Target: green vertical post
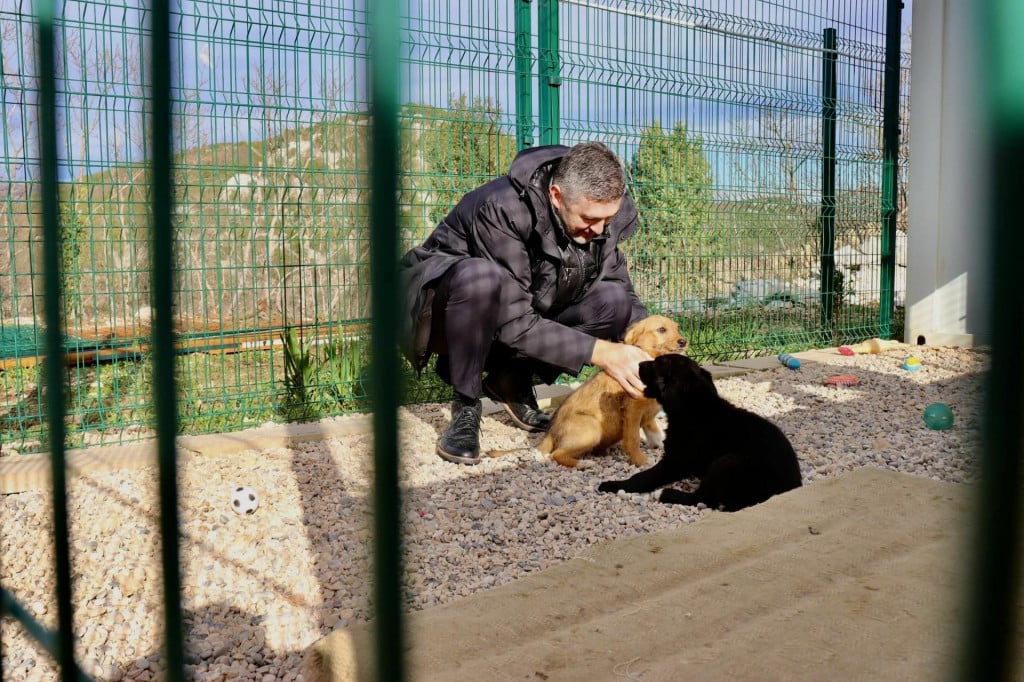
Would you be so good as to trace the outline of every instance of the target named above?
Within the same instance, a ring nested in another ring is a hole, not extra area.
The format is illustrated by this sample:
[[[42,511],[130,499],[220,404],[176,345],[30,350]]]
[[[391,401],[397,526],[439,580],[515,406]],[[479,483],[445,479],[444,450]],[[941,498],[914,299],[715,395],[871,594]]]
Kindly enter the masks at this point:
[[[151,60],[150,83],[152,104],[150,154],[151,202],[151,299],[154,316],[152,332],[153,398],[156,421],[160,506],[161,556],[163,574],[167,680],[184,681],[184,640],[181,592],[176,437],[178,426],[173,337],[173,302],[175,287],[174,269],[173,200],[172,113],[171,98],[173,58],[171,49],[169,0],[151,0]]]
[[[397,413],[401,389],[398,363],[391,361],[398,345],[400,298],[398,286],[398,217],[396,201],[400,141],[398,132],[400,51],[401,47],[397,0],[380,0],[372,4],[370,54],[371,156],[370,201],[372,303],[372,380],[376,390],[372,392],[373,427],[375,452],[374,491],[375,584],[374,589],[377,680],[389,681],[404,679],[404,635],[402,626],[400,508],[398,481],[398,434]]]
[[[1021,659],[1016,641],[1021,550],[1022,468],[1024,445],[1024,363],[1020,349],[1024,347],[1024,300],[1019,296],[1020,257],[1024,250],[1024,233],[1020,228],[1020,198],[1024,175],[1020,161],[1024,156],[1024,16],[1024,5],[1017,0],[971,4],[979,21],[976,34],[983,58],[977,73],[984,76],[986,109],[980,121],[987,136],[985,147],[990,185],[986,196],[990,222],[989,265],[989,321],[991,336],[991,371],[987,374],[979,483],[974,493],[973,530],[968,579],[970,601],[966,613],[965,636],[961,640],[959,680],[1019,680]]]
[[[821,324],[823,330],[828,330],[832,325],[835,297],[835,262],[834,258],[835,242],[836,192],[837,63],[837,34],[835,28],[826,28],[824,32],[823,68],[822,75],[822,140],[823,144],[820,217],[821,243]]]
[[[900,57],[902,0],[887,0],[886,25],[886,41],[883,92],[883,150],[882,219],[880,277],[880,306],[879,335],[883,338],[891,338],[895,293],[897,204],[899,153],[899,134]]]
[[[516,93],[516,113],[517,151],[534,145],[533,130],[533,112],[532,35],[531,0],[517,0],[516,5],[515,65],[516,71],[515,89]]]
[[[44,366],[47,386],[46,407],[52,483],[53,533],[55,556],[57,616],[57,659],[63,681],[75,680],[79,673],[74,658],[73,612],[70,561],[70,541],[67,504],[65,438],[65,356],[60,283],[62,279],[60,220],[58,185],[57,122],[54,13],[54,0],[36,0],[35,7],[37,33],[36,37],[39,81],[39,115],[40,185],[42,205],[45,336],[46,357]]]
[[[560,140],[559,88],[561,84],[560,75],[559,30],[559,13],[558,0],[540,0],[538,7],[539,37],[539,95],[540,141],[541,145],[559,144]]]
[[[9,615],[19,622],[26,632],[49,654],[57,661],[60,661],[60,644],[61,638],[59,634],[52,632],[33,618],[31,614],[6,590],[0,588],[0,614]],[[75,677],[69,678],[81,681],[91,680],[75,666]],[[67,673],[62,672],[62,679],[66,679]],[[0,680],[3,680],[2,669],[0,670]]]

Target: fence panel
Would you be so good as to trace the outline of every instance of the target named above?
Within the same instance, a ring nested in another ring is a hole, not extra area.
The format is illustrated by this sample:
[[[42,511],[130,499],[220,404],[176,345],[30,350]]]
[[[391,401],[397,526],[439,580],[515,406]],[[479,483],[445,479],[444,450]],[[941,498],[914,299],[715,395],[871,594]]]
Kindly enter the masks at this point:
[[[636,0],[428,1],[401,3],[399,249],[419,243],[463,192],[504,171],[518,147],[545,142],[602,139],[626,162],[644,223],[629,251],[638,288],[652,309],[680,317],[699,358],[740,357],[901,332],[906,216],[899,196],[893,253],[894,324],[883,325],[882,202],[885,4],[807,0],[791,7],[735,1],[713,6]],[[214,0],[185,0],[172,13],[174,186],[175,346],[181,432],[222,432],[273,421],[305,420],[368,409],[371,386],[367,17],[364,2],[309,0],[263,9]],[[64,319],[68,384],[67,447],[152,438],[149,258],[150,174],[145,152],[150,138],[144,76],[150,67],[145,24],[139,6],[105,1],[66,0],[55,22],[59,44],[57,68]],[[0,441],[6,454],[39,451],[46,434],[40,359],[45,353],[39,241],[38,152],[32,148],[37,83],[27,0],[0,7],[4,88],[0,228]],[[836,56],[835,163],[834,250],[823,246],[823,126],[822,62]],[[409,381],[405,401],[442,399],[446,391],[436,380]],[[835,29],[836,52],[825,49],[824,33]],[[821,284],[822,257],[836,268]]]
[[[885,52],[885,3],[823,2],[812,0],[787,4],[736,2],[715,3],[714,10],[692,4],[643,1],[561,0],[561,25],[576,27],[561,36],[561,125],[564,144],[597,137],[610,142],[627,162],[643,224],[632,244],[632,271],[642,297],[653,309],[683,317],[695,355],[716,358],[735,357],[836,342],[879,334],[883,84]],[[834,262],[835,274],[822,281],[823,256]],[[824,71],[832,61],[835,83],[824,83]],[[896,290],[901,298],[906,278],[898,272]],[[826,224],[834,229],[834,243],[823,239]],[[899,235],[905,267],[905,222]],[[833,88],[835,101],[827,101],[826,86]]]

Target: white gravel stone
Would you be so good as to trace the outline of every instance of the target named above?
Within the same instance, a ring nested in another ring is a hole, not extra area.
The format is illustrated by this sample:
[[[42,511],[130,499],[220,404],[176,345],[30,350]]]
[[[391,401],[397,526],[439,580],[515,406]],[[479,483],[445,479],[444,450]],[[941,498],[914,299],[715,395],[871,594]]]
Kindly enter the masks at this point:
[[[218,457],[181,456],[180,544],[189,674],[195,680],[299,680],[304,650],[332,630],[371,618],[372,441],[368,433]],[[403,493],[405,604],[409,611],[431,607],[509,582],[577,556],[589,546],[615,538],[679,527],[718,511],[661,505],[652,495],[597,494],[598,482],[627,477],[636,471],[617,447],[603,457],[586,458],[590,468],[571,470],[554,465],[534,450],[525,449],[466,468],[438,459],[433,447],[448,418],[447,404],[404,407],[400,414],[401,482]],[[835,358],[834,364],[805,363],[800,370],[776,369],[716,381],[723,397],[776,421],[791,439],[799,455],[806,485],[863,466],[876,466],[946,481],[963,482],[972,479],[981,418],[982,377],[989,363],[985,353],[960,349],[907,348],[905,353]],[[70,478],[69,487],[77,659],[101,680],[161,680],[164,666],[159,516],[155,470],[125,470]],[[48,490],[0,496],[0,582],[50,628],[56,621]],[[6,618],[0,627],[5,681],[56,680],[57,670],[17,624]],[[534,447],[541,437],[515,429],[502,413],[483,418],[483,450]],[[240,480],[260,491],[261,507],[249,517],[231,514],[229,492]],[[924,406],[941,400],[953,408],[956,426],[948,431],[929,431],[922,420]],[[836,388],[823,385],[828,375],[856,373],[860,386]],[[921,359],[921,370],[910,374],[899,367],[910,352]],[[675,486],[692,490],[692,481]]]

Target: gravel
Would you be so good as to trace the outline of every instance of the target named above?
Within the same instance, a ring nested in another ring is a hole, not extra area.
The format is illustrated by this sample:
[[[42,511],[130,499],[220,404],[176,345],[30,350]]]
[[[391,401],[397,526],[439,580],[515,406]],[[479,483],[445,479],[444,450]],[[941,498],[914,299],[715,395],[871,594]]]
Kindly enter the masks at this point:
[[[304,650],[332,630],[365,621],[371,616],[371,531],[372,442],[367,433],[215,458],[185,453],[180,460],[182,601],[186,619],[188,674],[195,680],[300,680]],[[428,608],[506,583],[575,557],[592,544],[620,537],[676,528],[718,511],[661,505],[646,495],[596,493],[598,482],[635,473],[618,448],[579,470],[562,469],[528,448],[540,438],[515,429],[502,413],[483,418],[483,449],[523,448],[469,468],[443,462],[434,453],[434,444],[449,415],[447,405],[427,404],[404,408],[400,414],[405,558],[404,602],[410,610]],[[988,354],[972,350],[922,347],[872,356],[836,357],[827,365],[807,363],[798,372],[781,367],[716,381],[722,396],[775,421],[790,437],[800,457],[806,485],[863,466],[876,466],[953,483],[971,481],[979,433],[981,382],[988,365]],[[86,672],[102,680],[162,679],[162,587],[155,469],[76,476],[69,484],[77,657]],[[0,497],[0,582],[47,627],[55,626],[54,576],[48,492],[32,491]],[[55,666],[12,619],[5,619],[0,628],[4,680],[56,680]],[[930,402],[948,403],[957,417],[953,430],[932,432],[923,424],[922,411]],[[248,517],[235,514],[229,505],[233,488],[251,485],[260,495],[260,508]],[[826,377],[851,372],[862,380],[857,387],[825,387]],[[910,351],[921,359],[922,370],[911,373],[899,367]]]

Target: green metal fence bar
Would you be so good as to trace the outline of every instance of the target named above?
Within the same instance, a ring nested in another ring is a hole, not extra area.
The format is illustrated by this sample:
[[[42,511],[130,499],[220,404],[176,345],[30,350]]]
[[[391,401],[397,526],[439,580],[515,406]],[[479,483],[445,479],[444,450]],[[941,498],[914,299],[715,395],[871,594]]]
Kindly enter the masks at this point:
[[[899,139],[900,56],[902,0],[886,0],[886,41],[883,93],[883,128],[882,221],[880,268],[880,304],[879,337],[888,338],[892,337],[895,291],[897,220],[898,209],[897,198]]]
[[[1024,183],[1024,61],[1024,5],[1015,0],[978,3],[975,43],[985,47],[980,67],[985,80],[986,163],[991,184],[986,203],[990,210],[989,277],[990,307],[988,314],[992,340],[991,365],[987,380],[981,458],[981,480],[975,492],[973,542],[970,548],[968,605],[964,635],[960,642],[960,681],[1019,679],[1020,651],[1016,649],[1020,587],[1022,513],[1024,509],[1021,460],[1024,455],[1024,360],[1020,351],[1024,346],[1024,300],[1020,295],[1020,258],[1024,251],[1024,234],[1020,226],[1020,193]]]
[[[8,614],[18,621],[30,636],[56,661],[61,661],[60,640],[59,633],[51,631],[34,619],[30,613],[6,590],[0,588],[0,614]],[[91,679],[74,666],[70,667],[75,672],[75,676],[71,678],[79,681]],[[3,679],[3,670],[0,666],[0,679]],[[4,651],[0,648],[0,654]]]
[[[150,96],[152,101],[150,166],[152,211],[151,220],[151,300],[155,312],[152,333],[153,363],[153,399],[156,421],[160,503],[161,554],[163,576],[167,680],[184,680],[184,642],[181,594],[176,436],[178,428],[173,319],[173,300],[175,289],[174,233],[172,224],[174,171],[172,137],[171,73],[175,63],[171,51],[169,0],[151,0],[151,49]]]
[[[517,151],[534,145],[533,89],[532,14],[531,0],[516,0],[516,12],[515,16],[516,26],[516,57],[515,61],[516,75],[516,135]]]
[[[835,28],[826,28],[823,35],[822,72],[822,166],[820,219],[821,239],[821,324],[823,330],[827,330],[833,322],[836,289],[835,285],[836,195],[836,160],[837,106],[837,33]]]
[[[57,113],[54,15],[55,3],[51,0],[38,0],[36,4],[39,84],[39,139],[41,163],[41,190],[44,250],[44,300],[46,324],[46,356],[45,369],[47,389],[46,403],[52,484],[53,531],[56,565],[57,631],[57,656],[62,680],[75,680],[79,672],[74,656],[73,611],[70,560],[70,537],[67,502],[65,446],[65,370],[61,362],[64,354],[63,323],[60,283],[61,279],[61,238],[58,188]]]
[[[561,84],[559,46],[559,0],[539,0],[538,10],[539,88],[540,145],[556,144],[560,143],[560,110],[559,89]]]
[[[404,636],[402,625],[402,556],[400,530],[400,494],[398,484],[398,432],[397,413],[401,390],[401,375],[393,358],[398,339],[400,301],[398,286],[398,214],[395,200],[398,184],[400,139],[398,134],[400,29],[397,0],[381,0],[372,4],[370,53],[371,145],[370,165],[370,215],[372,280],[372,322],[373,384],[377,387],[372,396],[374,447],[374,565],[376,578],[374,588],[376,671],[378,680],[395,681],[405,679]]]

